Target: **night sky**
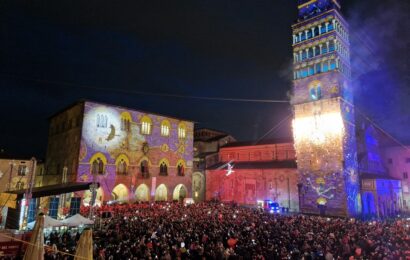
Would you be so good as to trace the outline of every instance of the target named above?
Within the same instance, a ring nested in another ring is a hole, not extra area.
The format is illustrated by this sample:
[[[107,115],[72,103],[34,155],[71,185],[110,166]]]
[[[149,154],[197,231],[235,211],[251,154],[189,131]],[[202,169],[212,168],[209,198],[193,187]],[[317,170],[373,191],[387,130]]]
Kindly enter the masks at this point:
[[[172,97],[161,95],[145,95],[140,92],[189,96],[253,99],[289,100],[291,85],[291,25],[297,18],[297,0],[220,0],[154,1],[56,0],[29,1],[8,0],[0,2],[0,148],[4,154],[26,157],[33,156],[44,158],[47,140],[49,116],[80,99],[88,99],[193,120],[198,128],[208,127],[228,132],[240,140],[257,140],[279,123],[284,123],[265,137],[291,137],[289,116],[292,112],[288,103],[241,102]],[[352,62],[356,107],[403,143],[410,143],[409,36],[409,5],[403,0],[342,0],[343,11],[351,25]]]

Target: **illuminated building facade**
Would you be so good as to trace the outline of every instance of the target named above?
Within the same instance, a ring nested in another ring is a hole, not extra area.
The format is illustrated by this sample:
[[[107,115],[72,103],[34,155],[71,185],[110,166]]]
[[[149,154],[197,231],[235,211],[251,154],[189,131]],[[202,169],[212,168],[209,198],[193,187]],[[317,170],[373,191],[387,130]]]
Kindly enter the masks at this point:
[[[300,202],[300,210],[305,213],[323,214],[343,216],[355,216],[361,214],[361,201],[356,148],[354,108],[350,81],[349,40],[348,25],[340,13],[340,3],[336,0],[298,0],[299,20],[292,26],[293,34],[294,80],[292,103],[294,110],[293,132],[295,145],[298,171],[300,176],[299,191],[301,197]]]
[[[403,195],[402,202],[403,210],[410,212],[410,151],[410,146],[400,146],[394,145],[396,146],[390,146],[383,148],[383,155],[384,163],[388,169],[389,175],[397,179],[401,180],[402,188],[402,197]]]
[[[53,116],[50,121],[49,138],[46,161],[46,174],[42,176],[43,184],[47,185],[65,182],[98,182],[100,186],[96,193],[96,204],[111,201],[123,202],[128,201],[169,201],[192,197],[192,189],[191,185],[193,156],[193,122],[163,116],[130,109],[87,101],[82,101]],[[92,199],[91,192],[87,191],[83,193],[70,194],[70,196],[81,196],[83,204],[89,204]]]
[[[193,198],[195,202],[200,202],[205,200],[205,190],[206,176],[205,172],[206,168],[219,162],[219,151],[220,147],[232,142],[236,141],[235,138],[228,134],[217,130],[205,128],[195,129],[194,134],[194,155],[193,176],[192,180],[193,194]]]
[[[33,163],[31,160],[23,159],[0,159],[0,192],[18,190],[26,189],[28,186],[29,178],[29,174],[33,168]]]
[[[280,207],[288,209],[290,211],[297,212],[299,207],[298,186],[298,175],[295,160],[295,150],[292,142],[267,141],[265,142],[256,144],[243,142],[231,143],[222,147],[219,152],[219,162],[207,168],[206,173],[206,200],[216,200],[234,202],[244,205],[257,205],[258,201],[270,200],[279,203]],[[230,171],[228,165],[232,166]]]

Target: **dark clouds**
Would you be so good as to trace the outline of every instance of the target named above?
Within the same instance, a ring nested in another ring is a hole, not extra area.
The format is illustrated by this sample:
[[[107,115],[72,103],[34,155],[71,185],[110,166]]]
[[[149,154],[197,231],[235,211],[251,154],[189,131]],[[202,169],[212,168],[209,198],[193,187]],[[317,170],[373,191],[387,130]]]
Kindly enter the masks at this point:
[[[290,26],[296,18],[296,1],[278,0],[243,1],[108,1],[100,0],[78,1],[2,1],[0,8],[0,86],[3,93],[0,97],[0,146],[11,153],[42,156],[45,150],[47,137],[47,117],[55,112],[79,99],[84,98],[127,106],[134,108],[192,119],[197,122],[197,126],[217,128],[231,133],[240,139],[255,139],[263,135],[292,111],[287,104],[246,103],[211,101],[136,95],[132,91],[144,91],[187,95],[267,99],[286,99],[291,85],[288,75],[291,56],[291,33]],[[366,83],[357,92],[358,99],[369,111],[382,124],[391,118],[378,109],[379,93],[372,91],[373,85],[392,78],[395,86],[403,83],[400,70],[389,69],[397,64],[396,59],[382,59],[371,69],[367,69],[357,78]],[[361,17],[364,21],[374,20],[380,9],[390,10],[386,5],[386,1],[360,1],[360,5],[351,0],[344,3],[344,8],[354,24],[358,24],[361,30],[374,26],[374,22],[360,24]],[[290,121],[272,135],[282,136],[290,135]],[[403,45],[391,50],[392,55],[401,56]],[[370,58],[375,56],[381,49],[371,47]],[[400,121],[392,131],[400,132]],[[82,88],[83,85],[94,86],[98,89]],[[391,25],[386,17],[384,22],[386,28]],[[370,44],[381,39],[370,37]],[[409,39],[402,31],[400,35],[401,39]],[[405,86],[400,85],[395,91],[399,93]],[[372,95],[371,99],[365,98],[370,90]],[[387,74],[380,64],[389,68]],[[28,79],[40,79],[46,81],[39,82]],[[389,12],[398,12],[396,7]],[[69,85],[54,82],[69,82]],[[389,52],[381,54],[391,57]],[[375,79],[374,83],[366,77]],[[384,79],[376,78],[373,73]]]

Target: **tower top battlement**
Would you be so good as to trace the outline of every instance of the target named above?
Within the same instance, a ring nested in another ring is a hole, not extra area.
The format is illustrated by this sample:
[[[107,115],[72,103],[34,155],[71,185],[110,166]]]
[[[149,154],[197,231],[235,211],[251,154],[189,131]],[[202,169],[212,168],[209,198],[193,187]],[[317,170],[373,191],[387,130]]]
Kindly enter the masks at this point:
[[[341,8],[340,4],[340,0],[298,0],[298,11],[299,9],[298,18],[301,20],[308,19],[319,14],[329,10],[331,9],[335,9],[340,10]]]

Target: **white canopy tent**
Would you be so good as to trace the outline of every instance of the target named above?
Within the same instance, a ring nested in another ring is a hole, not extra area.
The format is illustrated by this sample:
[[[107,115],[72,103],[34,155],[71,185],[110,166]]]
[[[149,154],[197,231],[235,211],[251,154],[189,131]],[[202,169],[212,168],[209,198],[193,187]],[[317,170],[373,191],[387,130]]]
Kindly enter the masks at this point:
[[[90,220],[91,219],[86,218],[79,214],[75,214],[77,215],[72,216],[61,221],[63,224],[63,225],[71,227],[76,227],[82,225],[90,225],[94,224],[94,221]]]
[[[45,215],[44,218],[44,228],[59,227],[65,225],[60,221],[55,219],[47,215]],[[35,225],[36,221],[35,221],[28,223],[27,226],[29,229],[33,229],[33,228]]]

